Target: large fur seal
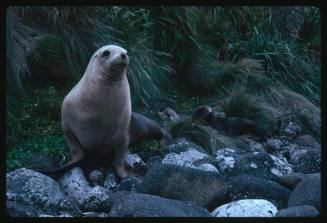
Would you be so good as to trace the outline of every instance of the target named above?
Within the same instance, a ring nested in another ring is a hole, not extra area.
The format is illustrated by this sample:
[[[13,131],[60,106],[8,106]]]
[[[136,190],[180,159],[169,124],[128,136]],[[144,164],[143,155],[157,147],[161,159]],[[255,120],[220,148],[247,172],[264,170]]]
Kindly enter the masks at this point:
[[[130,90],[128,80],[126,74],[126,68],[129,63],[129,58],[126,50],[118,46],[112,45],[108,45],[102,47],[95,52],[91,58],[84,74],[81,79],[68,94],[65,98],[62,105],[62,126],[64,134],[70,150],[70,155],[71,161],[57,169],[49,171],[42,171],[50,174],[61,173],[81,163],[82,159],[88,159],[89,154],[101,157],[113,157],[115,171],[120,178],[125,178],[128,174],[124,167],[124,157],[128,150],[128,145],[147,138],[155,138],[161,141],[161,145],[169,144],[170,139],[169,134],[153,121],[145,117],[138,113],[132,113],[131,108]]]

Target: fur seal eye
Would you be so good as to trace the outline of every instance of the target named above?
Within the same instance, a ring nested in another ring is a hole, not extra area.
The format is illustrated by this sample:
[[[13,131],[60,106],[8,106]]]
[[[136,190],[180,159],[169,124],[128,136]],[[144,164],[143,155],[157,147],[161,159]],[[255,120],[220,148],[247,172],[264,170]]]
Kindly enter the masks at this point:
[[[102,53],[102,57],[106,57],[110,55],[110,51],[107,50]]]

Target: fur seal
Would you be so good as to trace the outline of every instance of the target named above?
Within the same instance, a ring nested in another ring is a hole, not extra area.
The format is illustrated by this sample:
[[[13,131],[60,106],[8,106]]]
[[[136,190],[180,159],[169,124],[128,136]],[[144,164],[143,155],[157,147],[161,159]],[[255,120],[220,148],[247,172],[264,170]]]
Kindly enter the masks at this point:
[[[124,159],[130,143],[135,143],[140,140],[151,138],[155,138],[161,141],[162,146],[169,143],[170,135],[154,122],[138,113],[132,113],[131,108],[130,89],[126,73],[126,69],[129,63],[129,58],[125,49],[115,45],[106,45],[97,50],[91,58],[83,76],[68,94],[65,98],[62,105],[62,119],[61,121],[64,135],[70,150],[70,161],[63,166],[57,169],[48,171],[40,171],[44,173],[53,174],[62,173],[75,166],[79,165],[84,160],[88,160],[93,155],[112,159],[114,168],[119,178],[124,179],[128,174],[124,167]]]
[[[214,112],[214,110],[209,106],[206,105],[198,107],[192,117],[194,119],[198,119],[203,120],[210,126],[215,129],[226,132],[228,134],[237,135],[250,134],[256,136],[260,138],[260,140],[264,140],[267,138],[268,134],[265,129],[260,126],[254,121],[246,118],[236,117],[217,117]]]

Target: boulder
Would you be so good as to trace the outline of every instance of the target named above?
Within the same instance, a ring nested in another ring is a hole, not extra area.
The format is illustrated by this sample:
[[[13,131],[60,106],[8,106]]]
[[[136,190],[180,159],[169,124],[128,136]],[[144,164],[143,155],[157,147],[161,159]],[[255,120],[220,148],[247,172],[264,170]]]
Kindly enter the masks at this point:
[[[31,216],[35,214],[40,214],[40,213],[56,215],[58,213],[63,210],[71,213],[76,216],[80,214],[80,210],[75,202],[64,194],[61,190],[57,182],[51,178],[35,171],[25,168],[21,168],[6,174],[6,183],[7,193],[6,191],[7,202],[11,201],[16,204],[10,203],[8,212],[14,215],[21,214],[24,216]],[[25,205],[26,209],[22,207]]]
[[[298,172],[307,173],[305,174],[311,173],[315,173],[320,172],[321,157],[321,153],[320,150],[309,150],[304,153],[299,155],[298,159],[295,161],[294,166],[294,170]]]
[[[184,152],[180,152],[179,154],[175,153],[170,153],[166,155],[162,161],[163,164],[169,164],[181,166],[188,167],[196,169],[200,169],[206,171],[211,171],[218,172],[218,171],[214,166],[210,164],[204,165],[206,163],[201,163],[201,161],[205,158],[210,157],[209,156],[196,150],[191,148]]]
[[[217,217],[274,217],[277,211],[277,209],[274,204],[266,200],[262,199],[246,199],[244,200],[240,200],[229,203],[221,206],[217,208],[213,211],[211,213],[212,216]]]
[[[277,157],[263,152],[249,152],[251,153],[239,154],[233,156],[229,158],[225,158],[225,163],[229,163],[229,166],[223,170],[223,174],[224,173],[230,176],[236,176],[240,174],[246,174],[255,176],[260,178],[272,180],[276,180],[280,176],[292,173],[293,171],[290,165],[286,159]]]
[[[145,176],[143,182],[137,187],[137,191],[141,193],[151,194],[161,196],[167,198],[188,201],[192,201],[210,210],[224,201],[227,190],[224,177],[217,173],[212,171],[205,171],[174,165],[162,164],[152,166]]]
[[[294,189],[297,184],[306,177],[306,175],[302,173],[292,173],[292,174],[281,176],[278,178],[277,182],[282,185],[290,189]]]
[[[284,209],[280,210],[276,213],[275,217],[315,217],[319,215],[319,211],[314,207],[309,205],[303,205],[301,206],[297,206]]]
[[[104,177],[104,175],[102,171],[98,170],[93,170],[93,171],[89,173],[89,180],[94,186],[103,185]]]
[[[114,189],[118,184],[115,176],[112,170],[108,170],[106,173],[105,177],[104,178],[104,182],[103,184],[105,188],[110,189]]]
[[[319,173],[317,174],[312,174],[300,181],[290,195],[288,202],[288,207],[291,207],[305,205],[310,205],[316,208],[320,211],[321,209],[321,177]]]
[[[133,193],[119,192],[112,195],[111,203],[112,207],[109,213],[109,216],[114,217],[211,217],[208,211],[202,207],[191,202],[169,199],[164,198],[157,196],[145,194]]]
[[[259,178],[249,175],[242,174],[236,177],[232,177],[228,180],[229,190],[229,199],[232,201],[243,199],[265,199],[275,204],[279,209],[287,207],[288,198],[290,193],[290,190],[282,186],[277,183],[272,181]]]
[[[103,187],[97,186],[92,188],[86,180],[83,173],[82,168],[76,167],[68,171],[65,175],[63,175],[58,181],[62,188],[71,198],[75,199],[78,204],[80,209],[84,211],[109,211],[110,207],[108,205],[109,194],[109,190]]]

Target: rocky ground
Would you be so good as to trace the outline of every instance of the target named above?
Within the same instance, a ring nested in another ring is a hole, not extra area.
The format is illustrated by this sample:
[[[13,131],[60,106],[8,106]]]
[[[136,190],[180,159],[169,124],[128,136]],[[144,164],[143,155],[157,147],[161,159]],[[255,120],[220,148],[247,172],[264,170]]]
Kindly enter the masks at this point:
[[[164,148],[161,152],[150,154],[128,154],[126,158],[127,168],[134,173],[134,177],[129,177],[120,182],[115,175],[112,170],[95,170],[87,174],[79,167],[73,168],[57,179],[52,178],[27,168],[20,168],[6,174],[6,181],[7,191],[6,195],[7,213],[12,216],[67,217],[81,216],[86,217],[201,217],[287,217],[318,216],[321,210],[320,144],[311,136],[295,133],[298,129],[295,122],[291,122],[283,127],[283,134],[270,138],[265,143],[259,143],[248,136],[247,143],[241,147],[218,149],[215,154],[209,154],[204,149],[184,138],[176,138],[174,144]],[[49,167],[58,165],[49,158],[37,155],[33,158],[35,165]]]

